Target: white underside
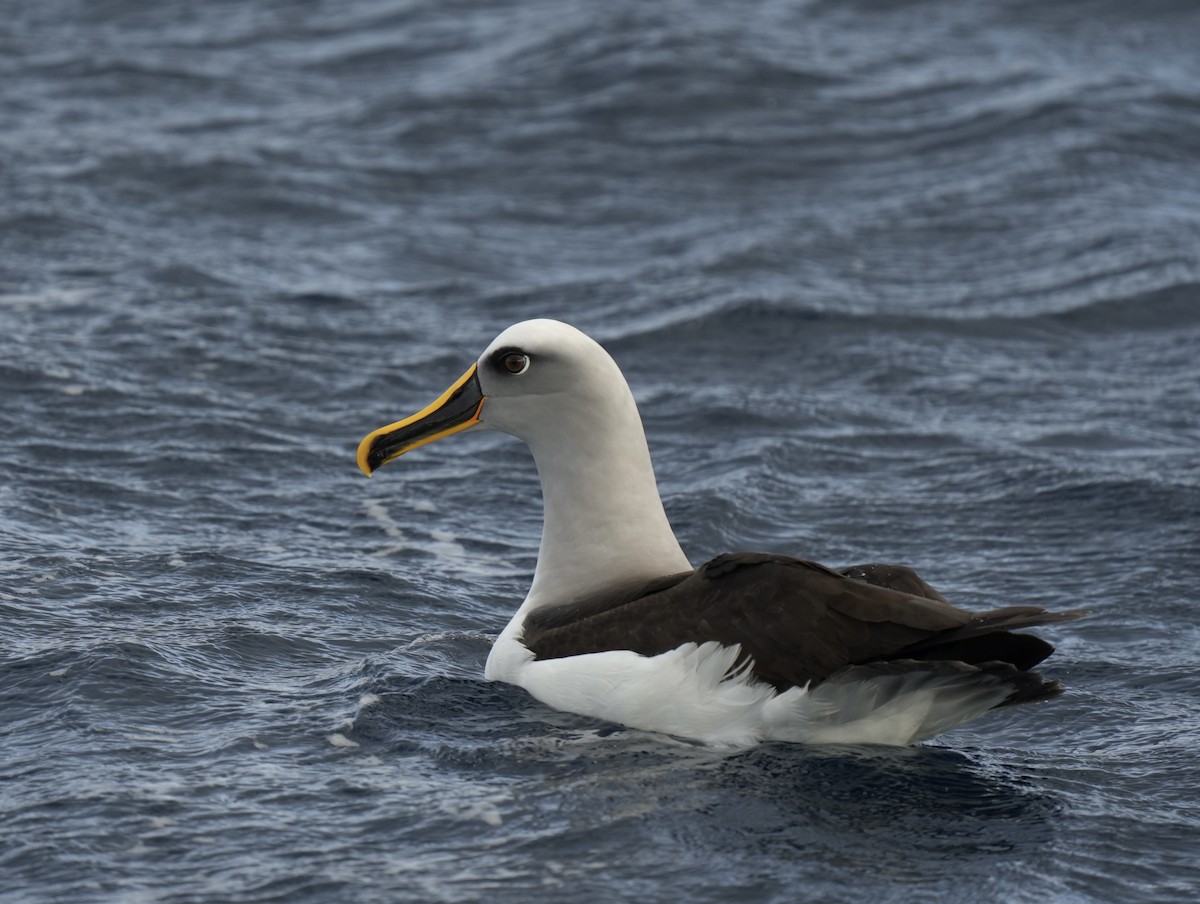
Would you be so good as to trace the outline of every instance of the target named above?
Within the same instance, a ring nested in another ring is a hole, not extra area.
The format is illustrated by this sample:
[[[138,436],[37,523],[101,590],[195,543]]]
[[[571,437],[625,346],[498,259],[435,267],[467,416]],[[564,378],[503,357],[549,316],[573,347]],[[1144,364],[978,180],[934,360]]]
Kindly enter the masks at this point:
[[[967,675],[917,671],[894,675],[832,677],[813,689],[794,687],[781,693],[752,677],[746,668],[733,670],[740,650],[713,642],[689,643],[651,658],[628,651],[613,651],[539,661],[516,639],[512,624],[498,640],[488,660],[486,677],[522,686],[537,699],[553,708],[720,746],[741,747],[771,740],[818,744],[852,744],[909,745],[930,738],[994,707],[1010,692],[1000,681],[979,673]]]

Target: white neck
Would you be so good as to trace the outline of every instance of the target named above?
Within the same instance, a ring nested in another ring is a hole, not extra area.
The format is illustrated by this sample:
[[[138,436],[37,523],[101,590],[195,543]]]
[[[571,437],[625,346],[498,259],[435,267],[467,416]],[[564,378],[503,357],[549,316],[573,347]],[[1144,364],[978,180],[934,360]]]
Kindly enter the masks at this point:
[[[562,416],[529,443],[540,474],[545,511],[544,526],[534,580],[522,610],[562,602],[632,580],[649,579],[691,568],[670,526],[659,495],[641,420],[631,393],[621,379],[619,392],[594,405],[583,404]]]

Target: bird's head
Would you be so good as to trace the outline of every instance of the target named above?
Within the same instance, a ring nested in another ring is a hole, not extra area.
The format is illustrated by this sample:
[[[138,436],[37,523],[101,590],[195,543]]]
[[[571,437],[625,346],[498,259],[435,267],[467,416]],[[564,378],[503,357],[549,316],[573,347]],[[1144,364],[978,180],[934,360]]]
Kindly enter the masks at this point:
[[[628,387],[615,362],[599,344],[572,326],[554,320],[536,319],[515,324],[497,336],[475,363],[430,405],[406,418],[373,431],[358,444],[358,466],[369,476],[383,465],[416,448],[453,434],[476,428],[494,429],[514,435],[533,447],[542,438],[605,428],[604,421],[633,402]]]

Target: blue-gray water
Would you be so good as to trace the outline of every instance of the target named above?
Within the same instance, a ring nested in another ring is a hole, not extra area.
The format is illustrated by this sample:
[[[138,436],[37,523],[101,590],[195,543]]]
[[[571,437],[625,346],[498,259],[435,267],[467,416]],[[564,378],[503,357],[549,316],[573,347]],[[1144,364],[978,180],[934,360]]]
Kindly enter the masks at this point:
[[[1200,888],[1200,590],[1200,13],[1192,2],[874,2],[249,2],[11,1],[0,24],[0,893],[3,901],[281,901],[1194,902]],[[1047,670],[1069,687],[1061,699],[984,718],[917,750],[889,752],[766,746],[733,757],[555,712],[480,676],[490,640],[525,594],[541,524],[535,472],[524,448],[498,435],[459,436],[406,457],[367,482],[353,465],[360,436],[429,402],[509,323],[535,315],[565,318],[605,341],[630,378],[643,409],[669,514],[694,562],[730,549],[771,549],[834,563],[906,561],[955,601],[974,608],[1015,603],[1091,608],[1091,619],[1042,632],[1060,645]]]

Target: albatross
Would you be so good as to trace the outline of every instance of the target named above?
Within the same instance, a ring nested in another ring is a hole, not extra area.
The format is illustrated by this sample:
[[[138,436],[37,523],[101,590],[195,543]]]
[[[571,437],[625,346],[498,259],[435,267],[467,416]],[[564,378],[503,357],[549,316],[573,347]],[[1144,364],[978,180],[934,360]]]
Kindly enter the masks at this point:
[[[718,746],[742,747],[761,742],[909,745],[926,740],[989,710],[1060,695],[1062,685],[1031,670],[1054,650],[1050,643],[1018,629],[1075,619],[1085,613],[1016,605],[975,613],[954,606],[906,566],[866,564],[836,570],[804,559],[766,553],[727,553],[693,569],[671,528],[660,497],[641,420],[632,392],[614,359],[595,341],[567,323],[537,318],[504,330],[469,369],[424,410],[368,434],[358,446],[358,465],[367,476],[407,452],[458,432],[495,429],[522,439],[533,453],[543,492],[544,524],[532,586],[487,656],[484,678],[516,684],[552,708]]]

